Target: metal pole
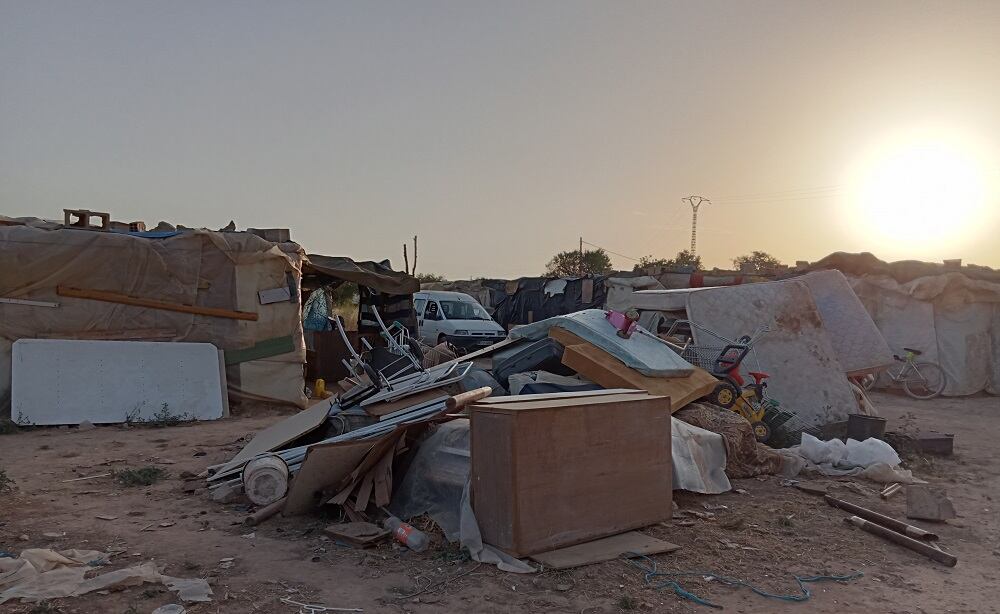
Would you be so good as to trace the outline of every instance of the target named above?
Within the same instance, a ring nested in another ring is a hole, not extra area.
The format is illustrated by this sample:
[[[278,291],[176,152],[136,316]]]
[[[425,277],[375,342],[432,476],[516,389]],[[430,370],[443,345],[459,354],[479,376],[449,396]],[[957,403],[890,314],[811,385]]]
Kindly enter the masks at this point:
[[[692,256],[696,255],[696,236],[697,218],[698,210],[701,204],[711,204],[710,200],[701,196],[693,195],[681,199],[692,207],[692,219],[691,242],[690,252]]]

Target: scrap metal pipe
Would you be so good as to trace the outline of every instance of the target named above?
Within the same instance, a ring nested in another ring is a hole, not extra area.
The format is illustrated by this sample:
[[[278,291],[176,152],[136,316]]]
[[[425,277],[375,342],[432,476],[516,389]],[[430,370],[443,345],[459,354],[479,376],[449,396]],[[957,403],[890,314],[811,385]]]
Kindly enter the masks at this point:
[[[845,521],[858,527],[867,532],[875,534],[921,554],[927,557],[950,567],[956,566],[958,561],[957,557],[936,548],[924,542],[903,535],[885,527],[866,520],[857,516],[845,517]]]
[[[848,502],[835,498],[830,495],[825,495],[825,499],[829,505],[842,509],[850,513],[909,537],[926,541],[935,541],[939,539],[938,535],[920,528]]]

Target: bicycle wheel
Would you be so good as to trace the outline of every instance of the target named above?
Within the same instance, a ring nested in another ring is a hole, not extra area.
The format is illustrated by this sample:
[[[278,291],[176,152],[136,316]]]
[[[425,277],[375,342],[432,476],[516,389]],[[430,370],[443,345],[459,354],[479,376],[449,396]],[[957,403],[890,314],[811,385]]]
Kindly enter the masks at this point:
[[[905,392],[910,396],[916,399],[930,399],[940,395],[946,384],[946,379],[943,371],[937,364],[926,362],[915,362],[910,369],[906,372],[902,382]]]

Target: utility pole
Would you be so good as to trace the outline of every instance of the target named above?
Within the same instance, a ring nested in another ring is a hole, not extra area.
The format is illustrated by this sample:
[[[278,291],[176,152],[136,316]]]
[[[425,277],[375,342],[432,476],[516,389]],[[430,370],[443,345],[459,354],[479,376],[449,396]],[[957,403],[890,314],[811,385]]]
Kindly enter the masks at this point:
[[[579,275],[582,276],[584,275],[584,257],[583,240],[582,235],[579,239]]]
[[[701,196],[693,195],[681,199],[692,207],[693,216],[692,217],[691,244],[690,253],[691,251],[692,256],[696,255],[696,236],[697,216],[700,205],[705,204],[711,204],[710,200]]]

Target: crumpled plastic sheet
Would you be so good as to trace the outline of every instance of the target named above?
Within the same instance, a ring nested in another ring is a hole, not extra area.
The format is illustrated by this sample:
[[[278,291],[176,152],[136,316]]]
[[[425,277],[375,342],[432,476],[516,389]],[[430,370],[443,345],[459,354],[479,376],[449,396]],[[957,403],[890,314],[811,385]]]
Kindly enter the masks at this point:
[[[457,541],[468,549],[473,560],[495,565],[502,571],[518,573],[531,573],[537,570],[533,566],[484,543],[471,505],[469,493],[469,420],[455,419],[442,425],[422,443],[399,488],[394,491],[390,509],[393,514],[405,520],[426,513],[440,526],[449,541]]]
[[[178,591],[181,599],[185,601],[211,601],[212,590],[204,579],[182,579],[162,575],[153,563],[146,563],[86,578],[87,573],[107,560],[107,554],[95,551],[77,550],[57,551],[46,549],[27,549],[16,559],[6,558],[0,559],[0,605],[15,598],[30,602],[51,599],[77,596],[100,590],[140,585],[146,582],[156,583],[163,582],[169,589]]]
[[[665,344],[640,327],[627,339],[619,337],[616,330],[605,318],[605,311],[598,309],[588,309],[570,314],[553,317],[513,329],[509,337],[536,340],[546,337],[550,328],[554,326],[568,331],[607,352],[631,368],[646,376],[655,377],[686,377],[694,371],[694,367]]]
[[[914,484],[926,482],[913,476],[911,471],[899,467],[900,459],[894,449],[886,442],[873,438],[860,441],[849,439],[845,443],[837,438],[824,442],[809,434],[803,433],[800,445],[777,450],[785,459],[782,475],[791,478],[803,472],[809,472],[838,477],[845,476],[853,476],[860,477],[884,484],[895,483]]]

